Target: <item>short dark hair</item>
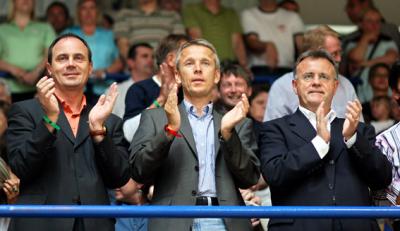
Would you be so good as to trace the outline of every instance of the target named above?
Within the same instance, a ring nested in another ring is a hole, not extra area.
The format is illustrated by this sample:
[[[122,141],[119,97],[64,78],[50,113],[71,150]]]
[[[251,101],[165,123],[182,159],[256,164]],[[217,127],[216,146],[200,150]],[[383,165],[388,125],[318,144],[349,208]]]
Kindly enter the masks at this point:
[[[48,14],[50,9],[54,7],[58,7],[62,8],[63,11],[65,15],[67,20],[71,19],[70,18],[69,10],[67,6],[62,2],[58,1],[55,1],[48,5],[47,9],[46,10],[46,18]]]
[[[371,81],[374,76],[375,78],[376,73],[379,68],[383,68],[387,70],[388,73],[390,73],[390,69],[389,65],[388,65],[385,63],[376,63],[378,64],[374,64],[370,69],[368,75],[368,80]]]
[[[75,38],[79,40],[84,44],[88,51],[88,57],[90,64],[92,61],[92,53],[90,48],[86,41],[84,39],[77,35],[72,33],[67,33],[59,36],[51,43],[48,49],[48,56],[47,60],[51,65],[53,54],[53,49],[56,44],[61,40],[67,38]]]
[[[252,93],[248,100],[249,100],[250,105],[251,105],[253,100],[260,94],[264,92],[267,93],[269,92],[269,88],[270,88],[268,84],[265,84],[261,85],[254,85],[252,88]]]
[[[182,41],[190,41],[190,39],[187,35],[181,34],[171,34],[162,39],[156,51],[156,58],[157,66],[161,65],[165,60],[168,54],[173,51],[177,51],[179,48],[181,40]]]
[[[297,77],[297,68],[300,63],[304,60],[308,58],[315,59],[324,59],[328,61],[332,64],[334,68],[336,73],[335,78],[338,79],[338,68],[335,61],[332,57],[326,50],[322,49],[317,49],[319,50],[311,50],[303,52],[298,58],[297,60],[293,71],[295,80]]]
[[[396,91],[400,90],[399,88],[398,90],[398,82],[400,78],[400,61],[399,61],[394,64],[393,65],[390,72],[389,83],[391,89],[395,89]]]
[[[149,43],[142,42],[144,43],[137,43],[132,45],[129,49],[128,54],[128,58],[133,59],[135,59],[137,54],[137,48],[141,47],[145,47],[150,49],[154,49],[153,48]]]
[[[249,87],[251,87],[252,81],[251,75],[243,68],[240,65],[231,63],[224,63],[221,67],[221,79],[225,76],[234,75],[235,77],[239,77],[244,79]],[[218,86],[219,87],[221,82],[222,81],[219,81]]]

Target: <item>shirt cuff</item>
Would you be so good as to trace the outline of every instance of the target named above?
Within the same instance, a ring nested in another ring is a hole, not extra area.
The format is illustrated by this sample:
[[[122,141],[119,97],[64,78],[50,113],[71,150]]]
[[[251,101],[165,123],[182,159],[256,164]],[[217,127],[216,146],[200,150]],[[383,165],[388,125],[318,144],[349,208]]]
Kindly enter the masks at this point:
[[[346,143],[347,148],[351,148],[354,144],[356,142],[357,134],[356,132],[350,139],[346,141],[344,138],[345,145]]]
[[[317,151],[317,152],[321,159],[323,159],[327,154],[329,150],[329,143],[326,143],[321,137],[317,135],[312,141],[311,141],[314,147]]]

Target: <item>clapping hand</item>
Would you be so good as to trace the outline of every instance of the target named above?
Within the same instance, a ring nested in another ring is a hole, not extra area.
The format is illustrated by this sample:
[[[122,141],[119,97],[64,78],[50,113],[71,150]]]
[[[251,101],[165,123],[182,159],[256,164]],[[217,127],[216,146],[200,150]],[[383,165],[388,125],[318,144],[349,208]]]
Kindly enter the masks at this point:
[[[356,100],[348,102],[346,116],[345,121],[343,125],[343,128],[342,133],[345,140],[349,140],[355,133],[358,126],[361,115],[362,109],[361,103],[356,98]]]
[[[241,97],[241,100],[235,105],[236,106],[224,115],[221,121],[221,134],[224,139],[224,140],[228,140],[231,136],[232,132],[232,129],[241,121],[246,117],[249,110],[249,103],[247,98],[245,94],[243,93]]]
[[[327,127],[328,121],[325,115],[325,103],[323,100],[318,107],[316,113],[316,125],[317,135],[321,137],[326,143],[329,143],[331,136],[329,131]]]
[[[110,115],[114,107],[117,96],[118,96],[117,85],[116,83],[113,83],[110,87],[107,95],[101,95],[97,103],[96,104],[89,113],[89,126],[91,131],[102,130],[104,124],[106,120]]]

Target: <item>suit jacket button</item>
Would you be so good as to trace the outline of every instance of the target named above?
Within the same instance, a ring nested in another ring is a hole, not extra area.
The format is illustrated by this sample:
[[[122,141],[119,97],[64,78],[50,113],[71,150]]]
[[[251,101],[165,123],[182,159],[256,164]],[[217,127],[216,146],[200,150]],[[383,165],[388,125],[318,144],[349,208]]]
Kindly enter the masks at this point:
[[[199,171],[199,166],[195,165],[197,166],[194,167],[195,171]]]
[[[332,190],[333,188],[333,184],[329,183],[328,187],[330,187],[328,188]]]
[[[334,165],[335,163],[335,161],[334,160],[330,160],[329,163],[330,165]]]
[[[192,190],[191,194],[193,195],[191,196],[196,196],[197,194],[196,190]]]

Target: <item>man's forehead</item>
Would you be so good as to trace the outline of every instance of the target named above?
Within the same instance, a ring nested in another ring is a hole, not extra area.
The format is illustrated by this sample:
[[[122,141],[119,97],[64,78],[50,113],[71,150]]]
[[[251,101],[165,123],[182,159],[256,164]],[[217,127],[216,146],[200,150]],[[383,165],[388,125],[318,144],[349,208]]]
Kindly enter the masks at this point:
[[[213,55],[213,51],[209,48],[205,46],[197,45],[193,45],[188,47],[187,47],[182,50],[182,57],[188,58],[191,57],[208,56],[212,57]],[[202,52],[193,52],[194,49],[198,50],[196,49],[202,50]]]
[[[55,44],[53,48],[53,52],[55,55],[61,53],[66,53],[70,54],[77,53],[88,55],[88,49],[83,42],[76,38],[72,37],[68,37],[62,39]]]

